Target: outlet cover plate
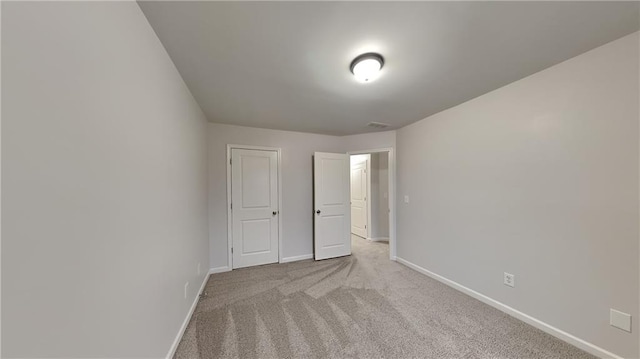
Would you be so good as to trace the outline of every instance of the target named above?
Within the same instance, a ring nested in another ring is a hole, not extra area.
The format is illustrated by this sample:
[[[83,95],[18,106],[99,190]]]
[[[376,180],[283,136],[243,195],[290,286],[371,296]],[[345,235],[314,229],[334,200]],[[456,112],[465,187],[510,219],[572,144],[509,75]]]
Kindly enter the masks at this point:
[[[631,332],[631,315],[629,314],[612,309],[610,309],[610,325],[628,332]]]
[[[515,287],[515,275],[505,272],[504,273],[504,284],[507,286],[511,287]]]

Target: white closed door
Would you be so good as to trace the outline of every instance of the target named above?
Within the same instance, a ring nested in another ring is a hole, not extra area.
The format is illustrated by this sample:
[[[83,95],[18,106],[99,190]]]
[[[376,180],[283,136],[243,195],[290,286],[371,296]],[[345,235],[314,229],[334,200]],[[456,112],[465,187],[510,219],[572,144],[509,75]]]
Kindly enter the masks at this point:
[[[350,181],[351,185],[351,233],[361,237],[366,238],[367,234],[368,217],[367,212],[367,167],[368,161],[366,160],[351,165],[351,177]]]
[[[232,240],[233,268],[239,268],[278,262],[279,258],[278,243],[279,230],[278,225],[278,157],[276,151],[260,150],[231,149],[232,187],[231,211],[232,219]]]
[[[314,156],[314,239],[315,259],[318,260],[342,256],[351,255],[350,220],[350,190],[349,186],[350,180],[349,175],[350,163],[349,156],[345,154],[326,153],[316,152]]]

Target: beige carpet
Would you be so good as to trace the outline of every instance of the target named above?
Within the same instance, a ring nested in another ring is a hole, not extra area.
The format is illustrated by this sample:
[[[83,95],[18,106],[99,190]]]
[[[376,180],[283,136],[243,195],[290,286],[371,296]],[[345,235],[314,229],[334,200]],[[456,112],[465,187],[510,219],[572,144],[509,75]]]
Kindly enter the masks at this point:
[[[211,276],[206,287],[207,296],[200,301],[176,353],[175,358],[435,358],[594,358],[588,354],[455,290],[388,259],[388,244],[353,237],[353,256],[316,262],[311,260],[241,269]]]

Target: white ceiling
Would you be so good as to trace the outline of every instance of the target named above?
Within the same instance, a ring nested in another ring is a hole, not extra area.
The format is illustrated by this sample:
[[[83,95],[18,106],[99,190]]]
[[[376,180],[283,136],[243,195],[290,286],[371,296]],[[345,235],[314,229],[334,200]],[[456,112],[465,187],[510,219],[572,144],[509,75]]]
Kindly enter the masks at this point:
[[[365,124],[374,121],[391,124],[393,128],[401,127],[490,91],[637,30],[639,26],[639,4],[635,2],[227,2],[153,1],[139,4],[210,122],[339,135],[376,131]],[[349,71],[349,63],[358,54],[372,51],[381,53],[386,60],[382,76],[372,84],[357,83]]]

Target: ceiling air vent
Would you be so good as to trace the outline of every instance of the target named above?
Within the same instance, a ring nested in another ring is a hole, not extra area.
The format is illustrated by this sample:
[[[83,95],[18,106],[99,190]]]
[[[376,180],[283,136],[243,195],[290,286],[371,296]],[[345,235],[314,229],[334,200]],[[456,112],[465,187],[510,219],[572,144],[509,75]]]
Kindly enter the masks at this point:
[[[369,127],[380,129],[386,128],[390,126],[391,125],[383,123],[377,122],[371,122],[366,125]]]

